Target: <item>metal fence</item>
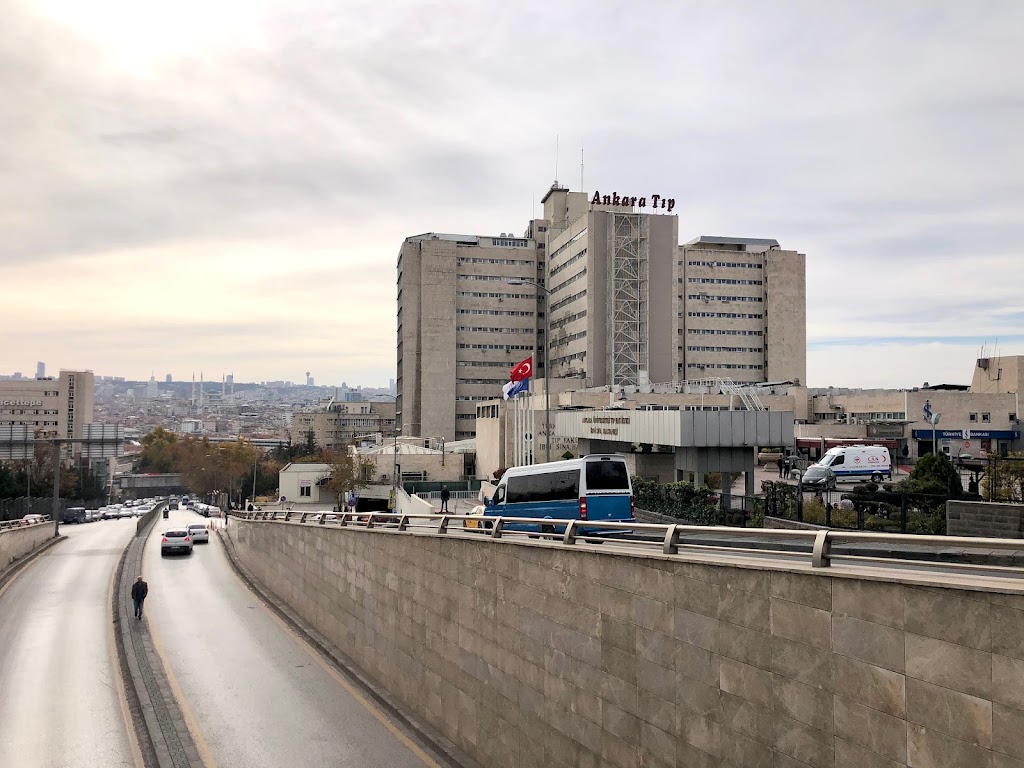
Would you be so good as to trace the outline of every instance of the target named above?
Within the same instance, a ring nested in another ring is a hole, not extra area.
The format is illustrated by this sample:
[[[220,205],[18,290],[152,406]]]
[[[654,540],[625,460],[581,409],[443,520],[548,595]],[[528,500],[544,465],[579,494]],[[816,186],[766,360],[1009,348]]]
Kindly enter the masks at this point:
[[[688,553],[709,555],[725,563],[738,558],[766,565],[769,557],[776,564],[800,564],[817,568],[849,565],[861,572],[866,568],[886,569],[890,575],[893,567],[905,567],[907,549],[920,551],[922,545],[934,548],[937,553],[953,549],[968,556],[960,560],[917,558],[912,571],[917,579],[933,571],[948,580],[950,572],[986,578],[1016,590],[1024,587],[1024,566],[980,563],[998,550],[1018,554],[1023,542],[1015,540],[935,536],[923,536],[831,530],[808,531],[642,523],[606,522],[570,520],[553,524],[551,519],[462,515],[374,513],[334,515],[275,511],[271,512],[233,513],[236,517],[258,523],[294,524],[336,528],[356,527],[397,534],[469,537],[479,541],[543,542],[548,545],[570,547],[582,544],[601,544],[603,554],[628,554],[640,551],[670,555]]]
[[[948,496],[897,492],[884,490],[856,490],[839,488],[821,491],[808,491],[795,484],[776,482],[764,483],[765,496],[755,502],[759,512],[766,516],[843,529],[886,532],[917,535],[941,535],[945,533],[945,506]]]
[[[954,460],[954,465],[961,480],[964,492],[970,497],[976,496],[986,501],[1020,503],[1024,502],[1024,458],[1013,456],[990,456],[985,458],[959,458]]]

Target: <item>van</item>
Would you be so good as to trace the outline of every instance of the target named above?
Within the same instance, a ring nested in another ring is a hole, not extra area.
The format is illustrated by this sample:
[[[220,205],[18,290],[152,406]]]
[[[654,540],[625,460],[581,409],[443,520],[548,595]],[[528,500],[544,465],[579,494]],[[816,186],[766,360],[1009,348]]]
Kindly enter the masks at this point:
[[[486,500],[485,506],[474,509],[474,513],[492,517],[515,517],[560,520],[577,520],[634,522],[634,501],[630,476],[623,455],[606,455],[592,455],[580,458],[511,468],[504,473],[491,499]],[[556,526],[541,524],[514,525],[515,530],[554,532]]]
[[[89,520],[85,507],[68,507],[63,513],[62,522],[66,524],[71,523],[81,524],[87,522]]]
[[[891,479],[892,473],[890,453],[887,448],[880,446],[855,445],[830,448],[816,465],[831,469],[837,480],[866,478],[876,483],[882,482],[884,476]]]

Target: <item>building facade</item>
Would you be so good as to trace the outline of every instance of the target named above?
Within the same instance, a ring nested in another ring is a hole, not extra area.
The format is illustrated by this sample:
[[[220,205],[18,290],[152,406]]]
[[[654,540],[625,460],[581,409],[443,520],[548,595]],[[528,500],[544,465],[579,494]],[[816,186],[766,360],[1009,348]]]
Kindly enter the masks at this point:
[[[703,236],[678,247],[676,283],[679,289],[677,294],[675,368],[677,380],[713,378],[728,378],[739,383],[790,381],[799,384],[806,384],[806,257],[795,251],[783,250],[776,240]]]
[[[346,447],[355,440],[357,436],[377,433],[389,434],[395,431],[395,404],[390,402],[333,402],[323,410],[308,412],[297,412],[292,415],[291,434],[293,442],[299,443],[304,441],[311,430],[317,445],[324,448],[339,449]]]
[[[511,286],[509,280],[543,281],[543,264],[535,238],[506,235],[491,237],[429,233],[405,239],[398,258],[397,301],[397,426],[408,436],[442,437],[447,440],[468,439],[475,435],[476,403],[498,396],[512,366],[537,351],[538,305],[536,289],[531,285]]]
[[[406,238],[399,253],[397,296],[397,425],[404,435],[467,439],[475,436],[476,405],[498,396],[512,365],[534,353],[535,378],[573,378],[588,387],[638,387],[696,379],[732,379],[738,382],[806,381],[806,306],[805,256],[781,248],[776,240],[702,237],[679,246],[679,223],[674,199],[570,191],[556,182],[542,198],[543,218],[530,220],[523,238],[468,236],[432,233]],[[543,369],[545,344],[550,371]]]
[[[55,438],[81,438],[84,425],[93,422],[94,396],[94,374],[90,371],[76,371],[62,370],[58,377],[38,379],[13,379],[0,381],[0,425],[15,425],[28,427],[38,439]]]

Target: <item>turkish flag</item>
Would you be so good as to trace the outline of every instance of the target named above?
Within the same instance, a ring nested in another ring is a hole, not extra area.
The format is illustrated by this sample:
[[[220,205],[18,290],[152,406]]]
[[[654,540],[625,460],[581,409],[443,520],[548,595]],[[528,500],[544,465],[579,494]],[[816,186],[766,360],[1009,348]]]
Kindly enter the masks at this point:
[[[522,361],[512,368],[510,375],[510,381],[517,382],[532,377],[533,373],[532,355]]]

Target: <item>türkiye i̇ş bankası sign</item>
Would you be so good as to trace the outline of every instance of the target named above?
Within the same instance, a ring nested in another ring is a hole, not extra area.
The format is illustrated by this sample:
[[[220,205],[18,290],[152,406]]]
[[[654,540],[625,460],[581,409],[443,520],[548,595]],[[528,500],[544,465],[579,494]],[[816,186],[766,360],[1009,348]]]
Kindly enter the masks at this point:
[[[628,206],[642,209],[648,207],[648,197],[622,196],[617,193],[609,195],[603,195],[597,190],[591,200],[591,205],[620,206]],[[675,206],[675,199],[665,197],[655,194],[650,197],[650,207],[657,209],[665,209],[667,213],[672,212]]]

